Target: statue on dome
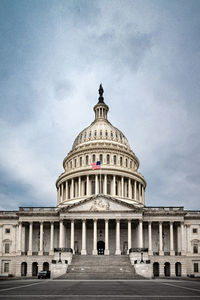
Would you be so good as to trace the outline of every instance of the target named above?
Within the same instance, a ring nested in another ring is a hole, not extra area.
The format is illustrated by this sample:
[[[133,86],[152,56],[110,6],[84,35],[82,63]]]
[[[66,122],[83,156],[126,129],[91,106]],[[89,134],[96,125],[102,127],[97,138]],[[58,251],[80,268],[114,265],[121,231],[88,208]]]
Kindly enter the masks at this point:
[[[99,99],[99,103],[104,103],[104,99],[103,95],[104,91],[102,85],[103,84],[100,84],[99,88],[98,92],[99,90],[99,96],[100,94]]]

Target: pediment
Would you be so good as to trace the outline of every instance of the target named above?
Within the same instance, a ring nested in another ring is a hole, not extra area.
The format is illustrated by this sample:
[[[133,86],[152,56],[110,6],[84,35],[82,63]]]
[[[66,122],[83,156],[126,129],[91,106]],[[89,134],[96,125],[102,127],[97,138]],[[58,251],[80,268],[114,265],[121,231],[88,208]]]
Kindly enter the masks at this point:
[[[98,195],[91,197],[74,204],[61,208],[62,212],[66,211],[71,212],[124,212],[131,211],[133,212],[141,210],[137,206],[136,208],[133,204],[129,204],[121,200],[107,196],[108,195]]]

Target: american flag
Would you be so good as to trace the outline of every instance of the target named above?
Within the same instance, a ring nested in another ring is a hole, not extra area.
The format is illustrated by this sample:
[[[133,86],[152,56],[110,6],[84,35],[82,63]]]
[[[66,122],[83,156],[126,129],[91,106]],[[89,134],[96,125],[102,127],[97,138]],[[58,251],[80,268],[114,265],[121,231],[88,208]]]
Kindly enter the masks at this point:
[[[94,170],[102,168],[101,167],[101,161],[98,161],[91,164],[92,166],[93,171]]]

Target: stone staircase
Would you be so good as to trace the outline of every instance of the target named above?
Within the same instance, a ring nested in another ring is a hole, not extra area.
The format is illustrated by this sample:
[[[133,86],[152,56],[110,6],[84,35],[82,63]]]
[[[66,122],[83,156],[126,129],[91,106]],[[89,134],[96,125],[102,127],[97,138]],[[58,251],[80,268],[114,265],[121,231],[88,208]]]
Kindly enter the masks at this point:
[[[135,274],[134,267],[131,265],[129,257],[127,255],[119,256],[111,255],[107,256],[103,255],[79,255],[77,256],[73,256],[72,263],[68,267],[67,273],[59,277],[58,279],[75,279],[79,280],[98,279],[106,280],[119,279],[123,280],[124,279],[136,279],[142,278]]]

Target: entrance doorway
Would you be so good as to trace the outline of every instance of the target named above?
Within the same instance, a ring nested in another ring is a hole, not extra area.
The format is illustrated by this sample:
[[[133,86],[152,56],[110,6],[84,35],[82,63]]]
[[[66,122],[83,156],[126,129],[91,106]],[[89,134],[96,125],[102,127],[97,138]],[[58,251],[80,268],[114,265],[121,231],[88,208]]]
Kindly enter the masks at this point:
[[[104,255],[105,246],[105,242],[103,241],[98,241],[97,243],[97,247],[98,255]]]

